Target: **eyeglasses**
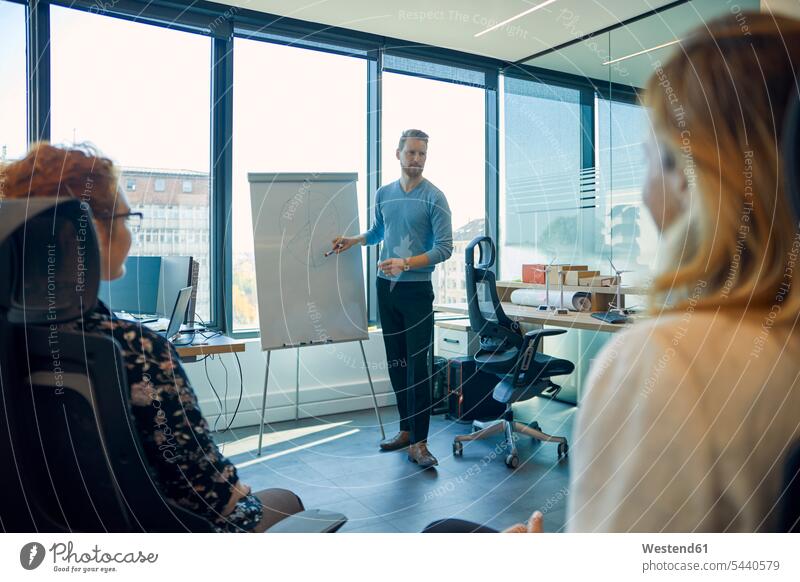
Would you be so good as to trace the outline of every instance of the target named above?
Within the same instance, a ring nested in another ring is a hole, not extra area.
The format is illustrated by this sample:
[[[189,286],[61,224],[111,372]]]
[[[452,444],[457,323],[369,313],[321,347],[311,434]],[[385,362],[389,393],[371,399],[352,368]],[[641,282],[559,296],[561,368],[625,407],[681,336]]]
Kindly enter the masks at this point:
[[[128,212],[126,213],[122,213],[107,215],[100,215],[99,218],[106,220],[112,220],[120,218],[125,218],[128,226],[132,231],[137,232],[140,230],[144,215],[140,212]]]

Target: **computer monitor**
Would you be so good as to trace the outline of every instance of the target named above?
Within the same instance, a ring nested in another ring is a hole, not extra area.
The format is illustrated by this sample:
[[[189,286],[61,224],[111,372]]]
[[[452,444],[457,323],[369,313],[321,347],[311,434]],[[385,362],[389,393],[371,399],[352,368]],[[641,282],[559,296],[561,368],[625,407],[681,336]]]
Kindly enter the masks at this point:
[[[158,291],[158,297],[157,312],[163,316],[169,316],[174,306],[179,293],[182,289],[192,285],[192,256],[165,256],[161,258],[160,281]]]
[[[182,325],[185,320],[185,314],[191,297],[192,287],[185,287],[178,292],[171,314],[170,320],[167,329],[165,333],[165,337],[170,340],[178,334]]]
[[[162,258],[149,256],[128,256],[125,265],[125,275],[117,280],[100,282],[99,298],[114,312],[127,312],[133,314],[154,314],[159,313],[159,286],[162,268]]]

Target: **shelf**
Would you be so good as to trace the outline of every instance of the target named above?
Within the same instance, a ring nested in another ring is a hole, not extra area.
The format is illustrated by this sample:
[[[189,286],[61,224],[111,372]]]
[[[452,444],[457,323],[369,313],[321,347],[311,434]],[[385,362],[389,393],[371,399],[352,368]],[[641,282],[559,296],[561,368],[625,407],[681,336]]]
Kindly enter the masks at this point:
[[[617,290],[617,286],[600,287],[594,286],[587,286],[565,285],[563,290],[573,292],[581,292],[616,295]],[[526,289],[539,289],[543,290],[547,287],[543,284],[526,283],[517,281],[498,281],[495,286],[499,288]],[[648,294],[648,288],[643,286],[628,286],[622,285],[620,288],[621,295],[644,295]],[[550,284],[550,291],[557,293],[560,289],[560,285],[556,284]]]
[[[520,322],[564,328],[617,333],[630,328],[634,322],[646,319],[646,316],[637,315],[631,317],[631,323],[619,324],[613,324],[594,318],[587,312],[570,312],[566,315],[558,315],[553,312],[543,312],[533,307],[519,305],[507,302],[502,302],[503,309],[507,316]],[[466,303],[457,304],[434,304],[435,311],[459,314],[468,314],[468,307]]]

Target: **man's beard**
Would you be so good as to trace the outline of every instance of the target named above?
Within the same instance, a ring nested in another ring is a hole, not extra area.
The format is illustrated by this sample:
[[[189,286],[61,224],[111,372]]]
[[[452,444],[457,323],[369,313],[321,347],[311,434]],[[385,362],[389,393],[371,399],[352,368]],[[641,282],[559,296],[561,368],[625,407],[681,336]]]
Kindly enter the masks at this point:
[[[421,175],[423,171],[423,168],[418,166],[403,166],[403,170],[408,176],[413,177],[417,177]]]

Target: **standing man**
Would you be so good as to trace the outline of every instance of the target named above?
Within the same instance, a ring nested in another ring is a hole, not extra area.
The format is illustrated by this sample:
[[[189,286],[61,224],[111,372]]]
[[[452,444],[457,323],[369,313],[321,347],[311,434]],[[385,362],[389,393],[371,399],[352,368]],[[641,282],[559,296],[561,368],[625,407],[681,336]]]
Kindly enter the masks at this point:
[[[448,259],[453,252],[451,214],[445,195],[422,175],[427,155],[428,135],[420,130],[410,129],[402,132],[396,152],[401,168],[401,179],[377,189],[374,222],[368,231],[356,237],[337,237],[333,242],[333,250],[338,253],[360,244],[373,245],[384,241],[378,268],[377,296],[391,383],[395,392],[400,419],[399,434],[381,441],[380,448],[384,450],[397,450],[408,446],[408,459],[425,468],[439,464],[427,447],[431,401],[428,367],[428,350],[432,349],[433,323],[433,290],[430,277],[435,265]]]

